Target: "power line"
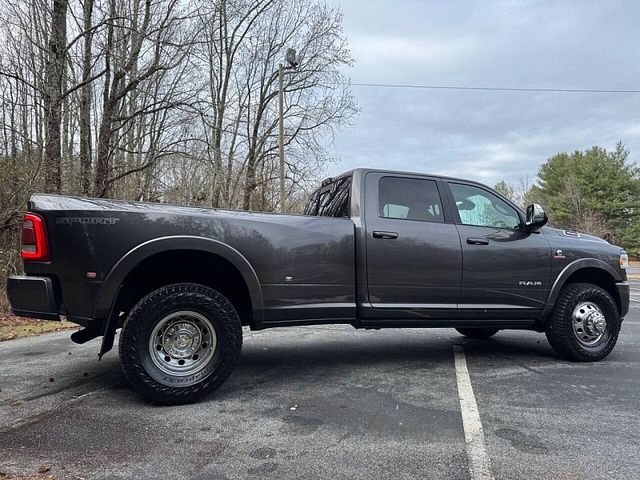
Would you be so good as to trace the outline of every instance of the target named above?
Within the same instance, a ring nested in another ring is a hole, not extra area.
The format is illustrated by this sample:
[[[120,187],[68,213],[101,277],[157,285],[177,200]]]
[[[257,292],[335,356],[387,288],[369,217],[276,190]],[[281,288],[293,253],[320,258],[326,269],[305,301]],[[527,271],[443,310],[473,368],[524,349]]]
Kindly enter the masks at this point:
[[[518,92],[543,92],[566,93],[613,93],[617,94],[634,93],[640,93],[640,90],[597,89],[573,88],[553,88],[503,87],[481,86],[466,86],[444,85],[399,84],[375,83],[358,83],[351,83],[352,86],[369,87],[394,88],[411,89],[409,88],[420,89],[455,90],[482,91],[495,91]]]

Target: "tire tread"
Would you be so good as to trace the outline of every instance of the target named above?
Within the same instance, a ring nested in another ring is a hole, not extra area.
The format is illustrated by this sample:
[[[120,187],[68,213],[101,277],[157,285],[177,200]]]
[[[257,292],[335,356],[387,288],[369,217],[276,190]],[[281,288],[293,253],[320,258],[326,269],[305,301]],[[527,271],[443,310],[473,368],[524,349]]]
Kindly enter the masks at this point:
[[[605,290],[596,285],[588,283],[571,283],[562,288],[546,325],[545,333],[549,343],[556,352],[565,358],[573,361],[590,362],[601,360],[611,352],[617,341],[620,325],[618,310],[614,300]],[[600,297],[600,300],[606,303],[606,308],[611,309],[615,318],[607,318],[607,322],[611,325],[611,337],[602,349],[589,349],[580,345],[574,335],[571,317],[574,304],[588,296]]]
[[[173,405],[191,403],[214,391],[228,378],[238,361],[242,345],[242,331],[240,318],[230,301],[217,291],[203,285],[191,283],[179,283],[161,287],[142,298],[132,309],[125,320],[119,340],[119,350],[122,368],[126,377],[136,390],[149,399],[156,403]],[[203,381],[190,386],[174,387],[164,385],[154,380],[145,370],[139,354],[139,337],[144,331],[143,317],[154,311],[160,302],[166,307],[181,308],[196,299],[206,307],[219,312],[215,319],[225,336],[224,340],[217,344],[223,348],[220,363],[214,372]]]

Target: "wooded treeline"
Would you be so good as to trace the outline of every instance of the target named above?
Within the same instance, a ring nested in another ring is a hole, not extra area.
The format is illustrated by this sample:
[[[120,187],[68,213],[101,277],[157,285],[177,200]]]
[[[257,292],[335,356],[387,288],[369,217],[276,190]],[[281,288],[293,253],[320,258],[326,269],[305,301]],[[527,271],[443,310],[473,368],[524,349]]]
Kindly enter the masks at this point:
[[[570,229],[598,236],[623,247],[633,258],[640,258],[640,168],[634,163],[628,162],[629,150],[620,142],[612,151],[595,145],[584,151],[555,154],[542,164],[535,182],[526,176],[521,178],[519,183],[501,181],[496,185],[496,189],[522,206],[534,202],[542,205],[549,216],[551,225],[559,228]]]
[[[278,209],[278,64],[284,63],[287,47],[298,50],[298,68],[287,65],[284,73],[285,111],[286,190],[288,210],[299,209],[306,190],[316,183],[322,167],[329,159],[326,148],[333,134],[355,114],[355,105],[342,71],[352,62],[343,30],[341,11],[313,0],[0,0],[0,237],[6,265],[20,217],[30,193],[35,191],[261,210]]]
[[[213,206],[270,209],[277,206],[277,70],[289,46],[298,50],[299,66],[285,68],[285,132],[287,156],[287,193],[294,206],[297,193],[329,158],[324,147],[332,133],[354,114],[354,103],[340,70],[352,62],[341,26],[341,12],[313,0],[215,0],[192,2],[169,0],[0,0],[2,10],[0,72],[2,188],[2,224],[23,207],[26,195],[34,190],[155,201],[176,201]]]

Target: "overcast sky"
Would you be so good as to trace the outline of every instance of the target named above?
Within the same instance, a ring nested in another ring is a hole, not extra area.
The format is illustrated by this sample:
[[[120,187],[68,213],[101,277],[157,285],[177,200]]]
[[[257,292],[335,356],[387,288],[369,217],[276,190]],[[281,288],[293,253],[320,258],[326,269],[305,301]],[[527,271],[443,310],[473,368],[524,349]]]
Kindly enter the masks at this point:
[[[581,1],[466,1],[336,0],[344,12],[344,27],[356,63],[349,73],[352,82],[549,88],[640,89],[640,4],[637,0]],[[523,173],[536,174],[541,163],[556,152],[583,149],[596,144],[611,148],[621,139],[631,151],[631,161],[640,158],[640,94],[530,93],[374,88],[352,86],[360,111],[352,126],[340,132],[331,153],[340,160],[329,167],[328,176],[356,167],[380,167],[452,175],[478,180],[492,185],[502,179],[517,181]]]

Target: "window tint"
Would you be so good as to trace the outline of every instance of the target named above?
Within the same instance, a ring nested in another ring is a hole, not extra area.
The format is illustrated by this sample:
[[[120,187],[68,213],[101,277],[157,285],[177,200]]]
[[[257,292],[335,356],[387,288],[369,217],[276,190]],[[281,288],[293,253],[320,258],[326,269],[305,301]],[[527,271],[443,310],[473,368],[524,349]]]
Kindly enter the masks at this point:
[[[444,222],[442,206],[435,181],[395,177],[382,177],[379,182],[379,213],[380,217],[413,220],[439,222]]]
[[[514,229],[519,228],[520,224],[520,219],[516,210],[497,196],[483,189],[474,186],[459,184],[449,183],[462,224],[470,225]]]
[[[348,217],[350,214],[350,201],[351,177],[344,177],[324,187],[318,192],[311,195],[308,200],[304,212],[305,215],[332,217]]]
[[[318,193],[316,192],[312,194],[308,198],[303,214],[313,216],[317,215],[318,199]]]

